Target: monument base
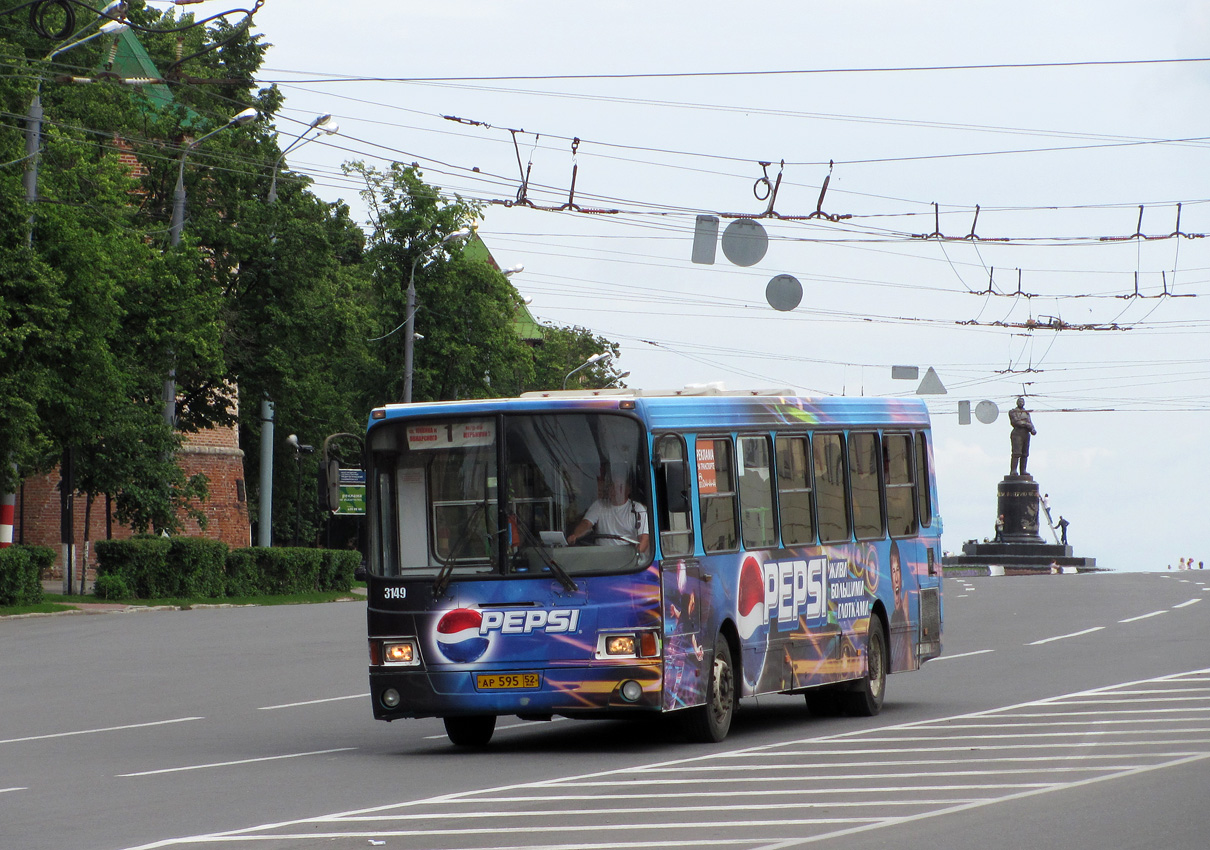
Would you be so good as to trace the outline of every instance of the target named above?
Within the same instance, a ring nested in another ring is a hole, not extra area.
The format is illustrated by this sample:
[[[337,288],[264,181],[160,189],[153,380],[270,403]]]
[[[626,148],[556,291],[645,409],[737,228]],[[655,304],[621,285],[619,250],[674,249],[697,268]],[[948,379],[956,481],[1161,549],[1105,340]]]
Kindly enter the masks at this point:
[[[1000,537],[992,542],[966,541],[961,556],[944,556],[943,567],[952,572],[964,567],[975,568],[1003,567],[1005,574],[1044,574],[1057,571],[1071,572],[1096,571],[1095,558],[1074,557],[1072,546],[1064,544],[1047,544],[1039,534],[1039,486],[1030,474],[1009,474],[997,486],[997,512],[1002,521]]]

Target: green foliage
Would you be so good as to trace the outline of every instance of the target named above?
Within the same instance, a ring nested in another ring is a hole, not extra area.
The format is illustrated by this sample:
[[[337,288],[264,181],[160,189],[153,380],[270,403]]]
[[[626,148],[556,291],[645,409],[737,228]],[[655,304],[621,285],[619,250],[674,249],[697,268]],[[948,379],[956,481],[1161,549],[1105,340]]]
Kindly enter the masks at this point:
[[[97,541],[94,545],[97,557],[97,584],[104,587],[107,593],[120,588],[113,588],[116,582],[102,581],[106,576],[116,576],[131,596],[141,598],[156,598],[174,595],[178,582],[170,570],[168,555],[170,544],[169,539],[160,537],[138,537],[127,540],[109,540]]]
[[[43,602],[43,589],[41,583],[41,575],[54,561],[55,553],[52,548],[37,546],[11,546],[0,550],[0,606],[34,605]]]
[[[167,561],[175,568],[179,583],[178,595],[194,598],[217,598],[225,595],[225,563],[228,547],[222,542],[204,539],[178,537],[172,538]]]
[[[354,551],[299,548],[248,548],[229,551],[224,544],[206,539],[183,537],[168,538],[147,536],[118,541],[98,541],[96,547],[98,562],[95,595],[104,599],[153,599],[247,597],[327,591],[347,591],[352,587],[353,574],[361,559]]]
[[[621,348],[617,344],[582,327],[546,327],[544,331],[544,343],[535,349],[532,385],[526,389],[541,390],[560,390],[569,373],[582,365],[595,354],[610,352],[615,356],[597,362],[572,376],[567,385],[568,389],[622,386],[616,360]]]
[[[266,548],[235,549],[228,557],[228,596],[248,596],[260,594],[291,594],[330,590],[347,591],[352,587],[353,574],[360,561],[359,553],[346,550],[328,550],[284,547]]]
[[[355,572],[361,561],[360,552],[346,550],[322,550],[324,556],[320,572],[320,589],[346,592],[352,588]]]
[[[130,599],[136,596],[135,592],[121,573],[97,575],[94,587],[94,595],[104,600]]]
[[[97,541],[96,546],[98,561],[95,594],[102,598],[136,598],[151,599],[180,597],[203,598],[220,598],[226,593],[226,544],[198,538],[136,537],[128,540]]]
[[[520,303],[508,280],[485,263],[461,256],[457,243],[435,251],[441,239],[481,215],[482,205],[440,192],[416,167],[394,163],[382,170],[352,162],[345,169],[362,178],[372,218],[368,240],[343,203],[323,203],[280,155],[299,127],[273,125],[284,99],[277,88],[257,89],[256,78],[268,44],[244,26],[242,13],[195,27],[193,13],[165,12],[132,0],[128,18],[140,27],[122,38],[137,39],[163,77],[223,81],[223,85],[124,86],[104,75],[113,39],[98,38],[61,52],[30,28],[26,13],[7,15],[0,30],[0,106],[10,117],[0,134],[0,217],[0,490],[14,491],[19,478],[52,469],[69,448],[75,453],[79,492],[113,495],[117,520],[138,530],[175,529],[208,496],[205,478],[187,479],[174,459],[183,434],[236,421],[236,395],[251,515],[258,514],[260,399],[274,400],[277,430],[318,446],[334,432],[362,433],[368,409],[401,398],[404,335],[390,332],[406,318],[406,287],[414,268],[419,307],[415,326],[426,338],[415,347],[414,398],[439,399],[511,395],[530,389],[557,388],[568,371],[612,344],[580,328],[552,328],[535,349],[519,342],[510,325]],[[297,457],[278,439],[275,448],[275,537],[290,540],[298,516],[302,540],[316,540],[320,523],[313,505],[317,454]],[[129,573],[115,567],[103,585],[141,595],[164,592],[174,580],[152,542]],[[25,142],[23,122],[37,91],[44,111],[35,205],[26,204],[22,176]],[[287,568],[231,556],[224,589],[287,581]],[[170,247],[168,231],[178,174],[186,192],[186,222],[179,245]],[[177,429],[164,424],[161,391],[170,369],[176,371]],[[579,373],[583,385],[606,386],[617,374],[610,362]],[[67,70],[102,78],[85,86],[55,82]],[[263,118],[240,128],[226,122],[247,105]],[[277,201],[265,200],[273,173],[277,173]]]

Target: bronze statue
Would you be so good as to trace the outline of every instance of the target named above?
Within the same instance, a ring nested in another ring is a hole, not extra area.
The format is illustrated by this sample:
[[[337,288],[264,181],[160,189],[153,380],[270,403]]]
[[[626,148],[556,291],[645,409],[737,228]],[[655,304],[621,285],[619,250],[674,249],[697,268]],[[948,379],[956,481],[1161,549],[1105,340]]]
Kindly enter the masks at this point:
[[[1023,397],[1019,397],[1016,404],[1016,408],[1009,412],[1009,421],[1012,428],[1010,437],[1011,443],[1011,456],[1010,475],[1021,475],[1026,475],[1026,468],[1029,451],[1030,437],[1037,433],[1032,423],[1029,411],[1024,409],[1025,401]]]

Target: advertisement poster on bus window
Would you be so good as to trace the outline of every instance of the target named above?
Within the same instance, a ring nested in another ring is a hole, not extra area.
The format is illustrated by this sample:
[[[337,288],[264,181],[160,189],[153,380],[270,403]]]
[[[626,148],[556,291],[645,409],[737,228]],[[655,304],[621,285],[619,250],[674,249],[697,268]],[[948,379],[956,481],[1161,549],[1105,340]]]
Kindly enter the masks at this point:
[[[703,443],[699,443],[696,450],[699,492],[703,495],[715,494],[717,490],[717,482],[714,449],[714,444],[711,440]]]

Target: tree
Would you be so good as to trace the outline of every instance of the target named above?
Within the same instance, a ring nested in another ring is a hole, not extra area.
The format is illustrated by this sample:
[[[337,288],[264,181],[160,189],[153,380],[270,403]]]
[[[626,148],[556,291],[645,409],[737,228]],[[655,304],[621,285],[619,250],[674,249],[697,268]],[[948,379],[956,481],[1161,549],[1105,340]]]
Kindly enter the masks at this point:
[[[607,352],[613,356],[595,363],[572,376],[573,383],[569,383],[568,388],[600,388],[620,385],[621,373],[617,366],[617,358],[620,352],[619,345],[580,326],[544,327],[544,342],[534,353],[533,390],[560,390],[567,375],[584,364],[594,355]]]
[[[407,315],[406,289],[413,276],[417,294],[416,331],[425,338],[414,346],[413,400],[427,400],[486,397],[501,394],[493,385],[512,386],[527,380],[531,369],[524,346],[512,330],[511,319],[520,301],[517,293],[502,274],[484,262],[460,256],[461,246],[454,243],[445,246],[452,258],[443,262],[438,248],[444,237],[472,224],[481,208],[456,196],[444,197],[437,188],[424,182],[420,169],[395,163],[384,173],[362,163],[351,163],[346,171],[360,175],[367,185],[362,194],[371,208],[373,229],[368,249],[379,315],[388,317],[376,339],[380,359],[387,371],[380,400],[402,398],[405,342],[402,332]]]

